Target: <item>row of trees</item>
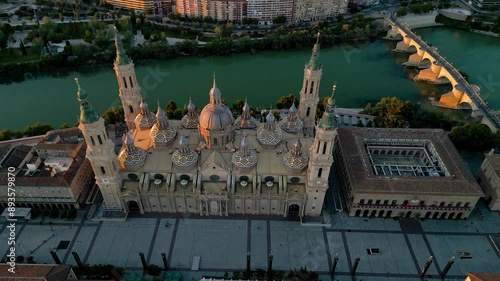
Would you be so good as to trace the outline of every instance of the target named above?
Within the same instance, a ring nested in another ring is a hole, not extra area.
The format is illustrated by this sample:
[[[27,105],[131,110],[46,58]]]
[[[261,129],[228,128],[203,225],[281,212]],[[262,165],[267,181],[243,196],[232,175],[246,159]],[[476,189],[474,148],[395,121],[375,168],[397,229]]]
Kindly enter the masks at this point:
[[[0,132],[0,141],[11,140],[9,139],[27,137],[33,136],[42,135],[49,131],[54,129],[51,125],[47,124],[41,124],[37,122],[37,123],[34,124],[26,127],[23,131],[19,130],[15,130],[5,129],[1,131]]]

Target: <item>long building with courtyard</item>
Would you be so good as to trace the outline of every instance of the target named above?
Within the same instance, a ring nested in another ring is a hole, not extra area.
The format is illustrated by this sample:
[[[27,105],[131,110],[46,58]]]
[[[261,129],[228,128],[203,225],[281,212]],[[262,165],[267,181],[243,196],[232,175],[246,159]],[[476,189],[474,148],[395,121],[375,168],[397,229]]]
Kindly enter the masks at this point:
[[[17,207],[26,207],[38,209],[79,209],[82,203],[86,202],[87,197],[95,183],[93,171],[89,161],[85,157],[86,145],[83,141],[83,136],[78,128],[49,131],[37,145],[18,144],[14,143],[4,146],[0,146],[0,206],[4,209],[8,203],[8,192],[9,178],[15,178],[15,202]]]
[[[339,128],[334,152],[336,173],[351,216],[436,218],[457,219],[464,219],[468,217],[477,202],[484,194],[458,153],[454,146],[443,130],[435,129],[401,129],[359,128]]]

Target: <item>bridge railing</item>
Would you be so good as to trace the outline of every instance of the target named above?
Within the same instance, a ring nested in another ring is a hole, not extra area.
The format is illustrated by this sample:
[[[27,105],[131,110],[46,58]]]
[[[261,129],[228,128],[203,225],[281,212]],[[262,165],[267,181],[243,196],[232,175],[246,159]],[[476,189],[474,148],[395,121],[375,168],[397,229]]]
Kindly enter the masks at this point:
[[[424,41],[418,36],[411,31],[410,28],[396,18],[392,18],[394,24],[404,31],[409,38],[417,42],[423,50],[429,53],[439,62],[441,66],[445,68],[456,81],[462,86],[469,97],[477,106],[481,108],[484,113],[494,124],[497,128],[500,127],[500,122],[498,118],[490,113],[490,110],[486,102],[485,102],[476,90],[470,85],[456,68],[443,57],[433,48],[431,47]]]

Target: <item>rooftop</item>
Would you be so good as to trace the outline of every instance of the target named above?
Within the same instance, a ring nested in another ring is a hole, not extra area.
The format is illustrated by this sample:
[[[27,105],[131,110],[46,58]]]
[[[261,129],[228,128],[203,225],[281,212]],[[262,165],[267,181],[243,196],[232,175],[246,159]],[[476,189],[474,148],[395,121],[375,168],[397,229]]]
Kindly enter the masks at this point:
[[[347,171],[354,190],[361,192],[365,191],[370,192],[416,193],[439,194],[470,195],[483,196],[482,191],[455,148],[443,130],[433,129],[408,129],[356,128],[338,128],[338,134],[342,151],[342,156],[347,167]],[[447,172],[445,176],[392,175],[388,174],[377,175],[372,166],[370,156],[367,151],[366,142],[377,140],[381,143],[399,140],[407,142],[406,147],[420,147],[411,143],[419,144],[425,142],[431,144]]]
[[[54,281],[58,281],[67,280],[67,277],[71,269],[71,265],[62,265],[28,264],[16,264],[15,273],[15,278],[11,272],[6,271],[11,266],[3,264],[0,267],[0,279],[6,281],[32,281],[39,280]]]

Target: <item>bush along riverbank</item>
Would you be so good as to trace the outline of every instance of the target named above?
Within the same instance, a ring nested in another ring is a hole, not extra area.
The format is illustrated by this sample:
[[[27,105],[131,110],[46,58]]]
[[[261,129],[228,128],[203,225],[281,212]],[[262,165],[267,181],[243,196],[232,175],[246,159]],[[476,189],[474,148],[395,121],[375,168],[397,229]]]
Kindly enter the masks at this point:
[[[330,47],[336,44],[364,42],[377,37],[385,31],[384,22],[360,15],[347,22],[340,18],[340,22],[334,24],[326,21],[314,24],[305,28],[299,28],[294,25],[281,26],[273,30],[248,32],[244,31],[239,35],[232,32],[217,32],[217,26],[215,38],[202,45],[195,40],[188,39],[170,46],[166,41],[166,32],[178,32],[185,35],[199,34],[201,32],[179,26],[175,28],[150,24],[144,24],[143,30],[150,35],[150,43],[128,48],[127,53],[135,62],[152,59],[169,59],[187,55],[203,56],[226,55],[248,52],[255,52],[267,50],[280,50],[311,47],[316,40],[316,33],[321,32],[321,47]],[[114,45],[110,41],[104,45],[101,39],[100,44],[71,45],[67,42],[63,52],[55,54],[46,54],[38,60],[19,63],[0,64],[0,83],[20,82],[25,79],[42,75],[50,75],[63,76],[81,66],[89,65],[104,64],[108,65],[113,62],[115,55]],[[125,42],[126,47],[130,42]]]

